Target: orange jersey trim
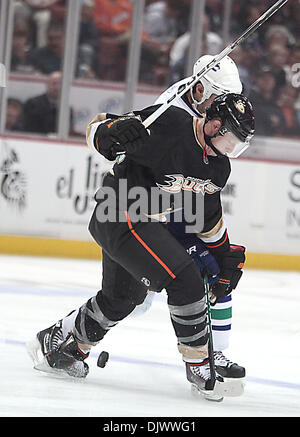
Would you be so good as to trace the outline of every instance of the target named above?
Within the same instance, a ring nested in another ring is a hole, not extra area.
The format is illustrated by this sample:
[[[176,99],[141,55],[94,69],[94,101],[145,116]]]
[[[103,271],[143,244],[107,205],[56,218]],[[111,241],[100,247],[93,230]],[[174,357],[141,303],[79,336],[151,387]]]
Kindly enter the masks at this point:
[[[132,224],[129,217],[128,211],[125,211],[125,213],[129,229],[132,234],[142,245],[155,259],[168,273],[174,280],[177,277],[160,258],[155,253],[146,243],[136,232],[133,228]]]
[[[208,243],[205,245],[208,246],[211,250],[211,248],[215,248],[219,247],[225,243],[228,238],[228,235],[226,230],[225,238],[218,244],[216,245],[211,245]]]

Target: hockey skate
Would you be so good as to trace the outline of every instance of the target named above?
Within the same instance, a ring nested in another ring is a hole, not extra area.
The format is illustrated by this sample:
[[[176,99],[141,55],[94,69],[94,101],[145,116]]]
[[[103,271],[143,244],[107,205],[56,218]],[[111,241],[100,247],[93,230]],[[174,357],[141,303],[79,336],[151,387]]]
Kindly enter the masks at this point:
[[[190,363],[186,362],[186,375],[188,380],[192,385],[192,392],[194,396],[202,395],[206,399],[211,401],[220,402],[223,400],[224,393],[221,387],[224,382],[224,380],[221,376],[216,373],[216,379],[215,384],[213,390],[210,388],[211,384],[211,375],[209,361],[205,359],[203,362],[197,363]]]
[[[234,390],[236,396],[239,396],[243,394],[245,385],[245,377],[246,373],[245,368],[231,361],[224,355],[222,351],[214,351],[214,359],[216,372],[224,378],[224,381],[229,381],[233,390]]]
[[[46,329],[39,332],[34,340],[27,343],[26,347],[29,355],[34,363],[34,369],[48,373],[53,373],[59,376],[65,376],[79,378],[85,378],[89,371],[89,366],[83,361],[88,357],[89,353],[84,352],[78,347],[78,343],[72,332],[70,333],[64,339],[62,328],[62,319],[54,325]]]
[[[192,384],[192,394],[201,394],[205,399],[218,402],[222,401],[224,397],[232,397],[241,396],[244,391],[244,382],[239,378],[225,378],[219,373],[217,367],[215,367],[216,378],[213,390],[211,387],[212,384],[209,360],[207,359],[197,363],[186,362],[186,373],[188,381]]]

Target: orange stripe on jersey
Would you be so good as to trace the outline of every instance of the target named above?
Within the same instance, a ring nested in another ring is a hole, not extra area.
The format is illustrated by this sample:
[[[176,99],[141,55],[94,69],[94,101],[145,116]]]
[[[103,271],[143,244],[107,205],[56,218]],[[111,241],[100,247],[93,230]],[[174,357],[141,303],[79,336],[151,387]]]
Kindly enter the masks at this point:
[[[176,276],[168,267],[152,250],[145,242],[136,232],[133,228],[130,220],[129,215],[127,211],[125,211],[125,213],[127,220],[128,226],[132,234],[142,245],[156,260],[156,261],[160,263],[163,268],[167,271],[170,276],[174,279],[176,278]]]
[[[115,123],[118,121],[119,121],[119,119],[115,119],[117,120],[114,120],[107,125],[108,129]]]
[[[206,247],[207,246],[210,248],[208,249],[220,247],[222,245],[227,241],[228,237],[227,231],[226,230],[225,237],[220,243],[216,245],[212,245],[208,243],[206,243]]]
[[[100,152],[99,143],[98,142],[98,138],[96,138],[96,147],[98,151],[99,152]]]

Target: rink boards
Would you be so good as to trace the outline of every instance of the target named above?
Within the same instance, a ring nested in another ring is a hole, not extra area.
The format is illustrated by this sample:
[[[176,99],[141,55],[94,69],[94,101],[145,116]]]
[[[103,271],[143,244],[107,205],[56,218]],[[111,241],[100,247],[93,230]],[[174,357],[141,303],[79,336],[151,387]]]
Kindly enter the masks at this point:
[[[93,197],[111,163],[82,145],[68,142],[63,143],[52,140],[29,140],[9,137],[0,139],[0,253],[6,253],[87,258],[97,258],[101,256],[101,250],[91,239],[87,228],[89,220],[95,204]],[[232,243],[245,245],[248,253],[246,266],[256,268],[300,270],[300,164],[246,159],[231,160],[232,173],[222,197],[224,212],[229,230],[230,239]]]

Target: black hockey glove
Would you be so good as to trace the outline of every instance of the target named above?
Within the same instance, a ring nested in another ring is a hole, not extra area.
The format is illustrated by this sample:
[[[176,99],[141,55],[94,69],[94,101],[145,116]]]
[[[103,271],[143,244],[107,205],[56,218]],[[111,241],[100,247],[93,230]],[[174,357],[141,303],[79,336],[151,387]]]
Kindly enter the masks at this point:
[[[145,141],[148,137],[148,132],[139,119],[132,117],[122,117],[115,120],[109,120],[98,127],[94,140],[97,144],[97,148],[104,157],[111,161],[115,160],[118,154],[123,153],[134,153]]]
[[[225,253],[223,258],[220,263],[221,270],[219,276],[218,282],[212,284],[210,289],[214,296],[218,298],[223,297],[231,293],[232,290],[235,289],[242,275],[242,269],[244,265],[245,259],[245,247],[241,246],[234,245],[230,245],[230,251]]]

